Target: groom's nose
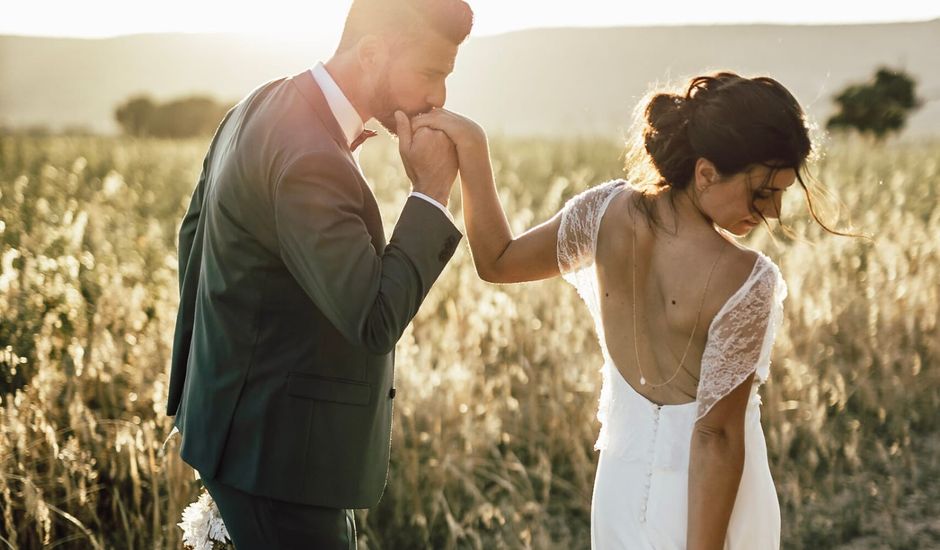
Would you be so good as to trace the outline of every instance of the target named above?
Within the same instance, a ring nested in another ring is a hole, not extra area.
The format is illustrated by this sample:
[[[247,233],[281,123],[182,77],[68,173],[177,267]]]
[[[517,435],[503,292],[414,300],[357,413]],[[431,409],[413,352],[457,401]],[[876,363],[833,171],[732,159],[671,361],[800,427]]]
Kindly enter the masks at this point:
[[[444,106],[446,99],[446,89],[444,86],[440,86],[440,87],[436,89],[425,98],[430,107],[435,108],[441,108]]]

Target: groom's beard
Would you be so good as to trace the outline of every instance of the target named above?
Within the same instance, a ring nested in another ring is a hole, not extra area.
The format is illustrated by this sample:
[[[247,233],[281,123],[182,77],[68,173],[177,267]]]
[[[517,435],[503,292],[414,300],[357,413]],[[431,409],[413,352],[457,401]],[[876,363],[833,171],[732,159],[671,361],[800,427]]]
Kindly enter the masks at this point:
[[[374,117],[380,124],[383,127],[393,136],[397,137],[397,123],[394,118],[394,111],[392,111],[392,115],[383,114],[379,114]]]
[[[384,72],[381,77],[377,80],[375,89],[373,91],[373,103],[372,110],[374,117],[388,132],[397,137],[397,123],[394,116],[395,111],[399,110],[394,101],[391,95],[388,73]],[[405,113],[410,117],[410,113]]]
[[[391,134],[397,137],[397,123],[394,116],[395,111],[401,110],[410,119],[417,115],[430,111],[430,107],[418,111],[406,109],[398,105],[393,96],[390,85],[388,74],[386,71],[377,81],[372,97],[372,110],[374,118]]]

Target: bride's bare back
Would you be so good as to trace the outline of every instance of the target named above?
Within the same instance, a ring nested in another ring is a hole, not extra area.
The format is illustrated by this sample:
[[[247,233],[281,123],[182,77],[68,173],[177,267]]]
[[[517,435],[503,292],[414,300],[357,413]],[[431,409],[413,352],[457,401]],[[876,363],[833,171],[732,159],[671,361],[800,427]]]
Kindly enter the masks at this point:
[[[652,402],[665,405],[685,404],[695,401],[699,378],[701,357],[705,348],[710,324],[723,305],[747,279],[757,259],[756,253],[738,247],[716,232],[689,224],[676,223],[676,213],[665,196],[638,197],[639,192],[625,187],[611,201],[601,222],[597,242],[596,259],[600,309],[608,351],[620,374],[639,393]],[[636,208],[636,199],[656,202],[661,224],[652,227],[643,213]],[[636,275],[636,305],[633,300],[634,266]],[[636,228],[636,255],[634,260],[633,233]],[[689,346],[681,368],[679,362]],[[641,383],[641,367],[646,383]],[[637,323],[634,329],[634,306]]]

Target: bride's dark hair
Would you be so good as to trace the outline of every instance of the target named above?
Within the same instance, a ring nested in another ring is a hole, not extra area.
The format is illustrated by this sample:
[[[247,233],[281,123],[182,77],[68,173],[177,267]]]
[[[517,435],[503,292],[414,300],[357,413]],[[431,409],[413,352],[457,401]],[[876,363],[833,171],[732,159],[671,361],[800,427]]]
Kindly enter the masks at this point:
[[[692,183],[697,159],[704,158],[711,161],[722,175],[734,175],[758,164],[775,169],[793,168],[805,193],[811,215],[824,229],[832,233],[843,234],[828,227],[818,216],[805,176],[807,162],[813,150],[809,130],[803,110],[792,94],[776,80],[768,77],[745,78],[730,71],[691,78],[684,92],[650,92],[637,115],[637,129],[634,133],[632,146],[628,148],[626,168],[631,181],[646,187],[683,191]],[[657,221],[651,202],[642,199],[637,202],[651,224]],[[772,171],[760,187],[768,185],[773,175]]]

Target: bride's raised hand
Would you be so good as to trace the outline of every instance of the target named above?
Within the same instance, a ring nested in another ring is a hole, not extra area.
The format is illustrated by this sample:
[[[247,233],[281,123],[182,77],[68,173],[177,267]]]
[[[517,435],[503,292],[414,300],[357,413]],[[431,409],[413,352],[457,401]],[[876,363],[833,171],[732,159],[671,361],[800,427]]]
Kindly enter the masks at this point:
[[[426,113],[417,115],[411,120],[413,132],[420,128],[425,127],[445,132],[458,148],[458,155],[462,152],[466,154],[472,151],[486,150],[487,137],[485,131],[473,120],[457,113],[444,109],[434,109]]]
[[[466,117],[444,109],[436,109],[412,118],[412,129],[429,128],[443,132],[456,144],[461,184],[463,212],[474,263],[480,277],[487,281],[499,283],[531,281],[557,276],[559,272],[557,257],[557,236],[560,218],[556,216],[553,220],[534,228],[518,238],[514,238],[501,204],[489,155],[486,134],[477,123]]]

